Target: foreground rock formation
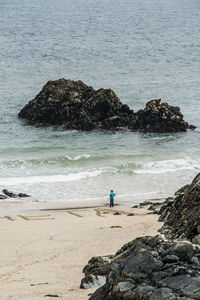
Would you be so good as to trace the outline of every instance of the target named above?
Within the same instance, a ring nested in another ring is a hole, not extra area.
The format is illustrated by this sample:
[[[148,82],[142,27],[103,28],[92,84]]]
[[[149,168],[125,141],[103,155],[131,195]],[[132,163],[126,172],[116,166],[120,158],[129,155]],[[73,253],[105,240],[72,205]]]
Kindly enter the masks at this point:
[[[89,260],[87,265],[83,268],[83,272],[85,275],[81,282],[80,288],[86,289],[91,288],[97,288],[103,286],[106,282],[106,278],[110,271],[111,261],[112,263],[113,256],[108,256],[102,257],[98,256],[100,257],[94,257]]]
[[[159,236],[152,237],[151,236],[138,238],[124,245],[116,254],[110,263],[110,267],[107,266],[107,270],[106,283],[95,292],[89,299],[92,300],[120,300],[124,299],[135,300],[179,300],[200,299],[200,247],[185,241],[173,242],[169,242],[165,241]]]
[[[160,215],[159,221],[165,222],[160,231],[165,234],[168,238],[187,239],[196,243],[200,243],[200,172],[194,179],[191,184],[184,187],[177,192],[177,196],[174,201],[170,201],[164,205],[162,207],[159,213]]]
[[[125,104],[122,104],[112,89],[100,89],[96,91],[92,87],[88,86],[81,81],[74,81],[67,79],[60,79],[55,81],[49,81],[43,88],[40,93],[21,110],[19,114],[19,118],[27,120],[28,123],[34,125],[61,125],[65,129],[87,130],[88,131],[97,129],[116,130],[123,127],[136,131],[153,132],[168,132],[185,131],[188,129],[196,128],[184,121],[179,107],[170,106],[166,103],[160,103],[161,99],[153,100],[147,103],[144,110],[140,110],[136,113]]]
[[[165,222],[160,231],[171,241],[166,241],[160,236],[138,238],[126,244],[113,256],[92,258],[84,269],[85,276],[82,280],[81,285],[82,288],[99,287],[93,295],[88,299],[93,300],[178,300],[200,299],[200,197],[200,172],[194,179],[190,185],[187,185],[175,192],[176,198],[170,197],[163,202],[152,203],[144,202],[141,206],[151,204],[150,209],[156,213],[161,214],[159,220]]]

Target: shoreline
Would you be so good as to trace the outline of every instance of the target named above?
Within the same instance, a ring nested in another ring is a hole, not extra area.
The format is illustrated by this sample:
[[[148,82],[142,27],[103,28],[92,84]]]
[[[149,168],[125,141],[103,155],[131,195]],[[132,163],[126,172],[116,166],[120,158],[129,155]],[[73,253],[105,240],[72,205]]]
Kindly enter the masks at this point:
[[[109,200],[107,201],[103,200],[102,202],[94,204],[93,205],[89,203],[79,202],[75,202],[73,206],[72,201],[68,202],[64,201],[46,201],[30,200],[26,201],[18,199],[14,200],[14,201],[10,198],[6,201],[0,201],[0,217],[4,215],[9,215],[13,216],[18,214],[25,213],[25,214],[40,211],[59,211],[73,209],[85,209],[101,207],[108,207],[109,205]],[[123,203],[118,200],[116,200],[114,205],[118,207],[118,206],[133,207],[136,205],[140,205],[141,201],[127,201]],[[153,198],[145,199],[144,203],[145,202],[161,202],[165,200],[165,198]]]
[[[114,254],[121,246],[137,237],[147,235],[155,235],[162,224],[157,222],[158,216],[150,212],[145,208],[134,208],[119,205],[112,208],[97,206],[93,207],[56,209],[40,210],[14,216],[9,219],[8,217],[0,217],[1,250],[0,274],[2,299],[10,299],[14,300],[23,299],[44,299],[44,295],[51,294],[58,295],[60,299],[71,300],[84,300],[88,299],[88,294],[94,290],[82,290],[79,288],[81,280],[83,277],[82,270],[90,258],[94,256]],[[53,232],[54,237],[50,240],[50,234]],[[117,210],[121,215],[113,215]],[[122,228],[110,228],[117,225]],[[130,212],[135,215],[129,216]]]

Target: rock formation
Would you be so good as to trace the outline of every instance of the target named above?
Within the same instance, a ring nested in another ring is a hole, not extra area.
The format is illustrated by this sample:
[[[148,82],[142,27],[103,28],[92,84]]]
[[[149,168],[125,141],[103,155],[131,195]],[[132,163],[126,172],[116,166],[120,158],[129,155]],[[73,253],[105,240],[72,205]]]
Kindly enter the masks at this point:
[[[81,282],[80,288],[86,289],[91,288],[96,288],[100,287],[106,283],[106,278],[108,274],[110,271],[110,265],[113,258],[113,256],[108,256],[102,257],[98,256],[100,257],[94,257],[89,260],[87,265],[83,268],[83,272],[85,275]]]
[[[107,273],[106,282],[102,287],[98,288],[94,294],[88,299],[93,300],[150,300],[179,300],[200,299],[200,247],[185,241],[172,242],[164,241],[161,236],[149,237],[140,237],[124,245],[116,254],[110,264],[110,271]]]
[[[91,130],[97,129],[99,128],[110,129],[122,126],[123,127],[128,126],[129,119],[129,115],[133,115],[133,111],[126,105],[122,104],[113,91],[109,89],[101,89],[96,91],[91,87],[86,85],[81,81],[73,81],[66,79],[60,79],[55,81],[50,81],[45,85],[40,93],[21,110],[19,117],[27,120],[30,124],[57,125],[62,125],[66,129]]]
[[[28,123],[34,125],[59,125],[66,129],[73,129],[90,131],[97,129],[116,130],[123,127],[136,131],[151,132],[169,132],[184,131],[196,128],[184,121],[179,107],[170,106],[166,103],[160,104],[161,99],[152,100],[147,103],[146,108],[135,113],[126,104],[122,104],[112,89],[102,89],[96,90],[80,81],[74,81],[67,79],[60,79],[55,81],[49,81],[43,88],[40,93],[21,110],[19,114],[19,118],[27,120]]]
[[[1,195],[0,193],[0,199],[5,199],[9,197],[10,198],[16,198],[20,197],[21,198],[30,197],[30,196],[24,193],[22,193],[16,194],[12,192],[7,190],[8,189],[3,189],[2,191],[4,195]]]
[[[100,286],[88,300],[179,300],[200,299],[200,196],[200,172],[194,179],[190,185],[186,185],[175,193],[175,200],[171,197],[167,198],[163,203],[153,203],[150,208],[157,212],[160,206],[160,221],[165,221],[160,231],[171,241],[165,241],[162,237],[158,235],[154,237],[144,237],[138,238],[124,245],[113,257],[111,256],[107,259],[99,257],[91,259],[88,264],[84,269],[85,276],[82,280],[81,287],[84,288],[96,287]],[[141,205],[151,204],[146,202]]]
[[[8,189],[3,189],[2,192],[7,196],[11,198],[17,198],[17,194],[16,194],[12,192],[7,190]]]
[[[172,132],[185,131],[190,128],[191,129],[195,129],[195,127],[187,123],[183,120],[183,116],[180,111],[179,107],[170,106],[167,102],[161,103],[161,99],[156,99],[148,102],[144,110],[140,110],[134,114],[133,123],[131,129],[140,131],[149,132],[158,132],[163,133]]]
[[[163,221],[164,224],[160,231],[166,235],[169,238],[187,239],[196,243],[200,243],[200,172],[194,179],[191,184],[192,185],[187,185],[175,193],[177,196],[174,200],[167,203],[163,205],[159,213],[161,215],[158,221]]]

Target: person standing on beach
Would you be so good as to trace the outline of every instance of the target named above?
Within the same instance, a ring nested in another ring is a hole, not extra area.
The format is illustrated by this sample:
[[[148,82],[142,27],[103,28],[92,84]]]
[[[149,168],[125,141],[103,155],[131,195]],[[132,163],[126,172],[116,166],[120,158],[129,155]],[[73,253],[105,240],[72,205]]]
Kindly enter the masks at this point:
[[[113,190],[111,190],[110,193],[109,197],[110,195],[110,207],[114,207],[114,198],[116,194],[115,194]]]

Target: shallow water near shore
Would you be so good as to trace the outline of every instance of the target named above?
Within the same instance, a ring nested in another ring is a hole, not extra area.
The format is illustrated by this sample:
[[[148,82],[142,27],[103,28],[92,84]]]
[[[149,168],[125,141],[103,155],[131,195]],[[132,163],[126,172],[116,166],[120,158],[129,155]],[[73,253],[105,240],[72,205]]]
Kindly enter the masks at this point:
[[[22,192],[29,193],[32,197],[20,201],[28,206],[37,206],[38,201],[43,203],[52,202],[72,206],[101,205],[108,201],[109,190],[113,188],[117,193],[116,201],[121,204],[135,204],[146,199],[159,198],[171,195],[180,187],[190,182],[200,169],[200,128],[186,133],[164,134],[144,134],[125,131],[115,132],[89,132],[65,131],[57,127],[34,127],[28,126],[17,118],[17,114],[24,105],[36,95],[47,81],[64,77],[76,80],[80,79],[97,89],[102,87],[113,89],[121,100],[135,110],[143,108],[148,100],[159,97],[171,105],[180,106],[186,121],[198,127],[200,122],[199,110],[200,78],[199,59],[200,19],[200,2],[195,0],[191,1],[170,0],[164,3],[158,0],[148,1],[95,1],[47,1],[35,1],[33,2],[8,0],[0,3],[2,17],[0,27],[2,34],[0,38],[1,49],[0,56],[0,118],[1,122],[0,139],[0,189],[6,188],[17,193]],[[15,207],[20,199],[9,199]]]

